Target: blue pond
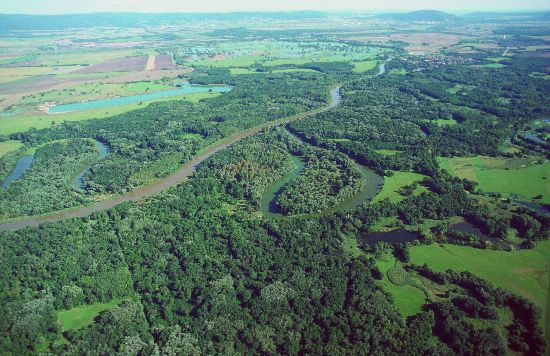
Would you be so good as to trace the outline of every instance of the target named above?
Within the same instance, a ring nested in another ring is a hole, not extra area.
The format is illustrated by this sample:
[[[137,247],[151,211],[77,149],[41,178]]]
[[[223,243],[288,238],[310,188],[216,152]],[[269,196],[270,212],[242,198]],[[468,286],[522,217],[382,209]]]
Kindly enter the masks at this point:
[[[28,169],[32,166],[34,159],[33,154],[28,156],[23,156],[17,161],[15,169],[12,172],[3,182],[1,187],[5,189],[14,181],[20,178],[24,173]]]
[[[53,106],[48,109],[48,113],[53,114],[87,110],[92,109],[99,109],[109,107],[142,102],[157,99],[193,93],[208,92],[224,93],[229,91],[233,88],[226,86],[196,86],[184,84],[181,88],[137,95],[105,99],[86,101],[86,102],[66,104]]]

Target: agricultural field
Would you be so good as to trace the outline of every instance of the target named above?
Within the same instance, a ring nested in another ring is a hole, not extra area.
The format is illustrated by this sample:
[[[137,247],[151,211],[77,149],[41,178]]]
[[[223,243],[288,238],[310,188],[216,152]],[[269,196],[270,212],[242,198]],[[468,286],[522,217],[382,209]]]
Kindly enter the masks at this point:
[[[499,158],[480,156],[455,158],[440,158],[438,161],[441,167],[457,177],[469,179],[478,183],[478,187],[485,192],[497,192],[502,194],[507,197],[515,197],[521,200],[534,200],[546,204],[550,203],[550,162],[541,163],[539,159],[535,157],[530,159],[521,158],[515,159]]]

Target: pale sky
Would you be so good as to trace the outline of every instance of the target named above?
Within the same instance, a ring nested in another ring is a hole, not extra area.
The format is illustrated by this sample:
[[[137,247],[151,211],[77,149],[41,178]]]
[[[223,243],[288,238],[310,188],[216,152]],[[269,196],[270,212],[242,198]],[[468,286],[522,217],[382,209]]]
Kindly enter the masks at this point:
[[[298,10],[343,11],[349,10],[362,11],[403,11],[425,9],[431,9],[451,11],[476,11],[541,10],[550,9],[550,0],[451,0],[440,1],[432,0],[293,0],[86,0],[82,1],[76,0],[0,0],[0,13],[22,13],[45,14],[99,12],[218,12],[241,11],[275,11]]]

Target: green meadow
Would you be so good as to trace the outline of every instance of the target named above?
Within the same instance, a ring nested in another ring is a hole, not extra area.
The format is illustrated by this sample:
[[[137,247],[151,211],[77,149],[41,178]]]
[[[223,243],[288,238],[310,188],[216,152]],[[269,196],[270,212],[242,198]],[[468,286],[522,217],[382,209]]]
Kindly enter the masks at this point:
[[[509,252],[500,250],[487,250],[455,245],[427,245],[410,247],[410,263],[417,265],[427,264],[434,271],[445,271],[449,269],[457,271],[469,271],[479,277],[487,280],[495,285],[527,298],[546,311],[546,319],[550,316],[547,311],[549,280],[550,241],[539,241],[534,249]]]
[[[1,157],[7,153],[17,150],[18,148],[22,146],[22,144],[20,141],[12,140],[7,140],[9,141],[0,142],[0,157]]]
[[[543,199],[538,200],[543,203],[550,203],[550,166],[550,162],[546,162],[542,164],[535,164],[533,159],[515,159],[497,158],[481,156],[473,157],[441,158],[437,159],[441,167],[451,174],[461,178],[466,178],[475,181],[479,183],[479,188],[486,192],[499,192],[506,196],[512,194],[516,194],[522,199],[529,200],[541,194]]]
[[[196,103],[203,99],[213,98],[221,94],[219,93],[200,92],[202,93],[194,93],[176,97],[168,97],[145,102],[118,106],[114,106],[109,108],[97,109],[61,114],[55,114],[37,113],[25,115],[17,115],[6,117],[0,117],[0,135],[7,135],[18,132],[24,132],[32,128],[40,129],[50,127],[53,123],[60,123],[66,121],[80,121],[101,118],[106,118],[144,107],[154,102],[177,100],[187,100],[191,102]]]
[[[66,310],[61,310],[57,312],[57,318],[63,330],[73,330],[81,328],[92,323],[95,317],[100,313],[113,307],[130,298],[120,298],[118,299],[114,299],[107,303],[99,303],[99,302],[87,305],[83,305]]]
[[[405,172],[393,171],[394,175],[390,177],[385,177],[383,187],[380,193],[373,199],[373,203],[384,200],[385,198],[389,198],[391,202],[396,203],[406,198],[398,193],[397,191],[404,187],[423,180],[425,176],[417,173]],[[418,185],[414,193],[416,195],[421,193],[426,190],[426,188]]]
[[[392,295],[395,304],[403,316],[406,317],[416,314],[421,311],[421,307],[426,303],[426,296],[422,290],[409,284],[399,285],[392,283],[388,276],[388,271],[396,266],[396,258],[390,254],[388,254],[375,262],[382,274],[383,278],[380,284],[384,290]]]
[[[365,61],[353,62],[354,67],[353,71],[357,73],[361,73],[370,71],[376,68],[378,61],[374,60],[368,60],[370,61]]]

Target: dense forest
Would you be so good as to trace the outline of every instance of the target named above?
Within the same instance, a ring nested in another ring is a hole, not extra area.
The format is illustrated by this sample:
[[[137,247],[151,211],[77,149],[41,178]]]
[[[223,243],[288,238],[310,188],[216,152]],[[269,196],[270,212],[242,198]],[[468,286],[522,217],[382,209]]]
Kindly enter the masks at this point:
[[[59,123],[44,129],[12,134],[9,139],[22,141],[22,148],[0,157],[0,178],[5,179],[20,157],[34,151],[34,164],[22,177],[0,191],[0,218],[47,213],[89,203],[110,194],[121,194],[164,177],[219,140],[249,128],[327,105],[329,89],[340,84],[341,104],[321,113],[266,129],[221,150],[200,164],[189,179],[139,203],[126,203],[88,216],[0,234],[0,354],[126,354],[130,355],[275,354],[355,355],[364,354],[448,355],[509,354],[543,355],[545,350],[541,307],[509,290],[499,288],[469,272],[439,271],[411,262],[409,249],[413,246],[452,244],[491,250],[528,250],[549,237],[550,216],[514,204],[512,200],[483,192],[475,181],[451,175],[439,166],[437,158],[481,156],[506,158],[548,153],[543,145],[523,139],[517,134],[534,120],[550,116],[550,81],[529,75],[532,71],[545,72],[548,60],[528,58],[505,58],[506,71],[485,66],[487,57],[481,53],[468,60],[454,55],[449,65],[427,65],[416,56],[384,57],[386,72],[373,69],[359,73],[347,62],[314,62],[270,67],[254,64],[252,73],[233,75],[228,68],[196,66],[187,77],[192,83],[230,85],[231,91],[195,104],[181,100],[161,102],[109,118]],[[383,256],[395,256],[394,273],[416,278],[439,291],[413,315],[404,318],[382,281],[396,276],[382,272],[377,264]],[[359,193],[370,181],[363,171],[376,172],[392,190],[386,197],[331,211]],[[410,243],[370,242],[372,234],[387,222],[415,237]],[[101,308],[88,322],[73,328],[60,323],[60,315],[91,306]],[[70,179],[84,167],[91,167],[84,177],[84,190],[71,186]],[[464,221],[481,234],[456,231],[449,226],[451,219]],[[96,139],[110,146],[108,158],[97,160]],[[392,177],[405,173],[417,179],[391,188]],[[501,145],[509,139],[525,149],[504,153]],[[266,195],[281,216],[272,219],[265,211]],[[235,36],[244,31],[232,29],[208,36]],[[280,187],[276,184],[293,173],[295,177]]]

